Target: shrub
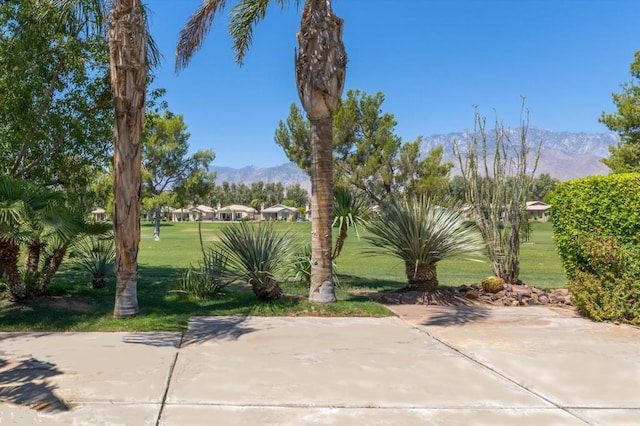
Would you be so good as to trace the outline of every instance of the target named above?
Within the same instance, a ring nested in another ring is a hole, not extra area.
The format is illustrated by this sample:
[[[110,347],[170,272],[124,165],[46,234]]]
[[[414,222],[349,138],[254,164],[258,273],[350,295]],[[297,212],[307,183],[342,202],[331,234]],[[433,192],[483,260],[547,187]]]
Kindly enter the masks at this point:
[[[250,224],[245,222],[223,227],[220,243],[229,259],[229,265],[232,269],[237,279],[245,282],[250,285],[255,295],[261,300],[271,300],[278,299],[282,294],[276,275],[289,262],[292,249],[292,242],[289,232],[279,233],[271,223]]]
[[[491,276],[481,279],[481,285],[485,292],[494,294],[499,292],[504,289],[504,280],[496,276]]]
[[[230,284],[229,274],[227,269],[228,257],[219,250],[212,248],[203,251],[203,259],[199,262],[198,266],[188,265],[179,281],[178,288],[171,292],[177,292],[184,293],[197,298],[206,299],[215,297],[221,294],[224,288]]]
[[[288,268],[288,276],[293,282],[302,287],[309,289],[311,281],[311,245],[304,245],[300,251],[294,254],[291,262]],[[333,282],[336,287],[340,287],[341,283],[337,273],[337,267],[335,261],[332,261]]]
[[[636,246],[640,243],[640,173],[623,174],[582,178],[558,184],[551,200],[553,223],[553,239],[568,277],[578,270],[583,271],[590,266],[587,258],[582,253],[581,239],[586,234],[594,234],[602,236],[614,236],[620,244]]]
[[[115,258],[115,248],[112,236],[88,236],[77,241],[74,245],[70,254],[70,258],[77,266],[91,274],[93,288],[103,288],[105,285],[105,281],[108,274],[113,271],[113,265]]]
[[[615,237],[590,234],[583,234],[577,239],[583,250],[579,253],[578,264],[587,265],[573,270],[569,283],[569,288],[573,295],[574,304],[579,308],[581,312],[597,321],[612,320],[640,324],[640,254],[637,246],[629,245],[620,245]]]

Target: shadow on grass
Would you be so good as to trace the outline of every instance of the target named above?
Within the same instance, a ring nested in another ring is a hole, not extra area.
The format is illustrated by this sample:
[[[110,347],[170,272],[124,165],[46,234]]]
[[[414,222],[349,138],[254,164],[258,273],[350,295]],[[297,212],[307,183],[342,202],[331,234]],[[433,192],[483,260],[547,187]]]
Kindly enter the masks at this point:
[[[456,326],[463,325],[468,323],[482,321],[489,317],[490,313],[490,310],[486,308],[478,306],[454,306],[430,316],[422,325],[429,326]]]
[[[63,373],[54,364],[38,360],[33,358],[25,359],[0,359],[0,403],[10,403],[27,406],[36,410],[55,413],[69,410],[70,408],[62,399],[55,395],[56,387],[48,382],[49,378]]]

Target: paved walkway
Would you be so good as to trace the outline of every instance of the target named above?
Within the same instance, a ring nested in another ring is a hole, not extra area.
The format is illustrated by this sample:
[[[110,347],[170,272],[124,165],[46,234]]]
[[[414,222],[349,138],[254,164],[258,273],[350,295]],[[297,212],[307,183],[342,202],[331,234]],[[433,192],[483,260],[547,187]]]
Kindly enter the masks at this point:
[[[379,318],[331,318],[193,317],[186,334],[170,333],[0,333],[0,425],[26,424],[215,425],[414,425],[436,424],[543,425],[640,425],[640,329],[631,326],[595,323],[575,316],[571,311],[538,307],[514,308],[449,307],[397,305],[392,307],[399,317]]]

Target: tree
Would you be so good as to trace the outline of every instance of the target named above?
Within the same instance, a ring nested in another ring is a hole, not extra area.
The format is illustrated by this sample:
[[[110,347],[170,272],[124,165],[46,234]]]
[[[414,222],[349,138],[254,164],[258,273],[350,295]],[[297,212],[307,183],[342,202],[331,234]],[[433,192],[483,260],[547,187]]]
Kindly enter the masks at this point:
[[[344,86],[346,71],[346,54],[342,40],[343,21],[332,12],[330,0],[305,0],[303,7],[298,42],[299,48],[295,56],[296,82],[300,99],[311,125],[310,143],[312,150],[311,162],[312,192],[312,278],[309,296],[310,301],[321,303],[332,303],[336,300],[332,272],[331,250],[332,238],[331,234],[333,185],[333,113],[339,103]],[[177,50],[177,69],[185,67],[193,53],[201,46],[203,38],[208,32],[217,11],[225,5],[225,1],[215,0],[206,0],[194,14],[181,32]],[[240,65],[252,39],[253,26],[265,16],[269,1],[259,0],[242,0],[231,11],[230,31],[234,41],[233,47],[236,52],[236,60]],[[281,6],[288,4],[288,0],[275,0]]]
[[[216,157],[212,150],[201,150],[189,156],[188,152],[189,146],[188,142],[189,134],[182,115],[176,115],[165,109],[164,113],[150,113],[146,115],[143,139],[142,182],[145,196],[154,199],[155,214],[154,227],[154,240],[158,241],[160,237],[160,217],[161,209],[168,199],[161,194],[176,190],[187,199],[188,188],[195,187],[188,181],[200,172],[202,180],[214,181],[215,175],[208,172],[209,163]]]
[[[140,0],[112,0],[111,9],[108,19],[108,41],[110,56],[110,73],[115,115],[114,140],[114,206],[113,219],[116,254],[115,263],[116,287],[114,318],[123,318],[135,316],[139,311],[137,296],[137,259],[140,236],[140,213],[142,136],[149,65],[147,46],[147,28],[144,8]]]
[[[449,162],[443,163],[443,151],[441,147],[436,147],[425,157],[421,159],[420,146],[422,139],[418,137],[414,142],[405,143],[396,135],[394,129],[397,122],[392,114],[382,112],[384,97],[382,91],[372,95],[356,90],[348,90],[345,98],[335,111],[333,153],[336,166],[334,175],[336,183],[345,186],[353,186],[376,202],[400,195],[412,196],[425,194],[440,195],[445,193],[449,174],[454,164]],[[275,140],[282,148],[290,160],[295,162],[308,173],[311,155],[310,142],[310,123],[303,118],[300,109],[293,103],[286,121],[280,121],[275,133]]]
[[[294,201],[292,206],[297,207],[306,207],[309,201],[309,195],[306,189],[302,188],[299,183],[288,187],[287,186],[285,196],[285,201],[288,200]]]
[[[25,0],[18,2],[0,2],[0,109],[0,173],[25,179],[37,184],[77,189],[85,187],[94,172],[106,166],[110,152],[109,147],[112,131],[108,118],[112,101],[108,80],[108,53],[101,28],[102,24],[100,6],[97,0],[76,0],[56,1]]]
[[[554,190],[556,186],[560,181],[558,179],[551,177],[549,173],[544,173],[536,177],[532,181],[529,196],[531,200],[543,201]]]
[[[537,147],[536,156],[532,165],[528,162],[530,149],[527,138],[528,124],[528,116],[523,101],[520,127],[515,135],[517,140],[512,140],[513,132],[503,127],[497,120],[493,134],[493,143],[490,147],[489,136],[484,119],[476,110],[475,117],[474,131],[466,141],[466,146],[461,148],[458,144],[454,145],[454,152],[458,159],[465,185],[465,201],[471,207],[470,214],[476,223],[485,242],[494,274],[510,284],[517,284],[519,276],[520,232],[521,223],[527,220],[525,209],[527,198],[540,155],[541,143]]]
[[[620,141],[616,147],[609,147],[610,156],[601,161],[615,173],[636,172],[640,170],[640,51],[635,51],[634,60],[631,64],[630,69],[632,80],[621,85],[622,93],[612,93],[613,101],[618,109],[616,113],[602,113],[599,121],[604,124],[612,131],[617,132],[620,136]]]

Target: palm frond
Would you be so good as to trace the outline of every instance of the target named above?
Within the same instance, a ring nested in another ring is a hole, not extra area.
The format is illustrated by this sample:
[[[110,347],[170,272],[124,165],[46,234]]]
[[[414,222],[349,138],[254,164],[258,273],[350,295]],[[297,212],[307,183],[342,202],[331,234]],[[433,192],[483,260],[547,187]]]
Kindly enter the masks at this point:
[[[226,4],[226,0],[204,0],[203,3],[189,19],[187,23],[180,32],[176,52],[176,61],[175,68],[177,73],[186,67],[195,53],[201,48],[205,38],[209,33],[217,12],[222,12]]]

